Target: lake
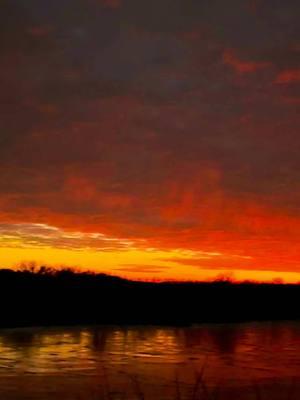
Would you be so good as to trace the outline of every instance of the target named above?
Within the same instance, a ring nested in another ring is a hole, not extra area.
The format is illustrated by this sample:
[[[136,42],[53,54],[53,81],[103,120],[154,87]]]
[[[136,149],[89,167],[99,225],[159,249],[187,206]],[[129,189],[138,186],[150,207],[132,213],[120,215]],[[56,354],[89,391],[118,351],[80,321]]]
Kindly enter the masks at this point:
[[[173,399],[177,400],[190,399],[227,399],[288,400],[300,398],[300,323],[290,322],[269,322],[222,325],[206,325],[190,327],[153,327],[145,326],[116,327],[73,327],[20,329],[0,331],[0,399],[10,400],[39,399],[89,400],[112,399]]]

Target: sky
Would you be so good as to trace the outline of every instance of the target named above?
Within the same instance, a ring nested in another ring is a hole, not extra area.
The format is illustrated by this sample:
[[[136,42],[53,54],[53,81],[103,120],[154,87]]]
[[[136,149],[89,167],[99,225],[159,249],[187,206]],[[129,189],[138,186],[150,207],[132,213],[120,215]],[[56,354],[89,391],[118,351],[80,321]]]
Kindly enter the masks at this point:
[[[240,279],[300,281],[300,24],[300,3],[293,0],[153,0],[149,1],[133,0],[2,0],[0,18],[0,262],[2,267],[14,267],[23,261],[72,266],[139,279],[203,280],[222,275]]]

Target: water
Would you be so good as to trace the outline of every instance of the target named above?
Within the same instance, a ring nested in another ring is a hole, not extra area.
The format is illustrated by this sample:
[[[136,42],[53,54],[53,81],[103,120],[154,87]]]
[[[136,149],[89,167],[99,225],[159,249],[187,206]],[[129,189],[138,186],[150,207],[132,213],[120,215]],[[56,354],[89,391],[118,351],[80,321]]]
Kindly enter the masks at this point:
[[[300,323],[282,322],[280,323],[254,323],[235,325],[206,325],[188,328],[162,327],[111,327],[41,328],[0,331],[0,398],[5,400],[42,399],[100,399],[193,399],[217,398],[217,389],[220,399],[285,399],[300,398]]]

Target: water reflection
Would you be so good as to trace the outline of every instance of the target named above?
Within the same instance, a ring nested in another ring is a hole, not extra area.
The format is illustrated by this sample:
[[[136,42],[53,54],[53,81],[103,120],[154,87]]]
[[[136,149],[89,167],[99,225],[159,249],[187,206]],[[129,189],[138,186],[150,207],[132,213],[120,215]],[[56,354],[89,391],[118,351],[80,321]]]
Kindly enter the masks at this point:
[[[60,379],[67,385],[74,389],[74,382],[84,385],[85,378],[87,387],[97,389],[109,386],[120,392],[128,386],[128,380],[137,375],[144,386],[150,390],[174,387],[175,376],[179,376],[182,385],[192,385],[196,373],[205,365],[205,381],[212,385],[222,379],[228,385],[244,385],[251,380],[281,380],[295,378],[300,382],[300,323],[263,323],[261,324],[219,325],[188,328],[138,327],[109,327],[42,329],[27,329],[0,332],[0,394],[5,392],[5,384],[9,385],[9,378],[13,378],[15,382],[22,382],[23,375],[39,378],[40,389],[53,377],[58,388]]]

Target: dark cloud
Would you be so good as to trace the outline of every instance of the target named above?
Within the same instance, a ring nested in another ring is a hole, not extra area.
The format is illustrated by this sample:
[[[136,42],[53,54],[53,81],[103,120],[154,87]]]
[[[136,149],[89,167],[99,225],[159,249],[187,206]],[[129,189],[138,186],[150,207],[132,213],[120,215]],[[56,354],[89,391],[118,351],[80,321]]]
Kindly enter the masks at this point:
[[[250,229],[248,219],[256,217],[255,234],[263,236],[285,234],[278,227],[283,226],[290,233],[290,225],[298,226],[300,193],[299,128],[300,93],[299,88],[299,23],[300,7],[294,1],[280,2],[242,2],[237,0],[201,2],[194,0],[156,0],[149,2],[133,0],[76,0],[72,2],[35,0],[4,0],[2,4],[0,19],[0,77],[1,81],[0,150],[0,202],[3,221],[52,224],[56,226],[77,228],[151,240],[158,246],[171,246],[168,238],[182,247],[196,246],[196,237],[201,242],[207,231],[238,235]],[[273,210],[273,223],[266,210]]]

